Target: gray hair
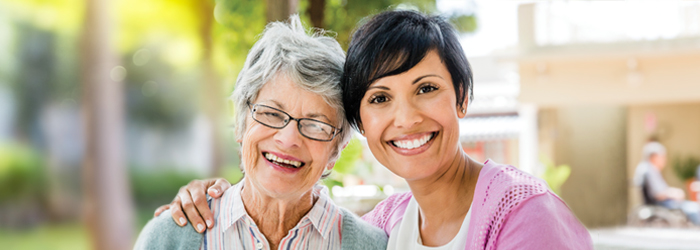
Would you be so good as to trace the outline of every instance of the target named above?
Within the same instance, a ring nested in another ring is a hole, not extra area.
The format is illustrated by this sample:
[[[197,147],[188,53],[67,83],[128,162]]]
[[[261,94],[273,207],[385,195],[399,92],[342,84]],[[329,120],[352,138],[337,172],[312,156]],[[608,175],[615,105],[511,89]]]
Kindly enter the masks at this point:
[[[661,143],[657,142],[648,142],[643,148],[643,160],[645,161],[649,161],[653,155],[666,154],[666,149]]]
[[[260,38],[249,51],[244,65],[238,76],[235,89],[231,98],[234,105],[234,123],[236,139],[241,140],[246,128],[245,120],[249,113],[248,106],[257,96],[261,88],[281,74],[286,76],[304,90],[320,95],[324,101],[337,111],[337,118],[338,124],[332,124],[341,130],[334,141],[336,148],[331,160],[337,159],[341,150],[351,137],[351,130],[346,118],[342,102],[340,83],[345,59],[345,55],[339,43],[333,38],[325,35],[326,31],[318,29],[308,31],[304,29],[298,15],[291,15],[288,23],[278,22],[273,22],[267,25]]]

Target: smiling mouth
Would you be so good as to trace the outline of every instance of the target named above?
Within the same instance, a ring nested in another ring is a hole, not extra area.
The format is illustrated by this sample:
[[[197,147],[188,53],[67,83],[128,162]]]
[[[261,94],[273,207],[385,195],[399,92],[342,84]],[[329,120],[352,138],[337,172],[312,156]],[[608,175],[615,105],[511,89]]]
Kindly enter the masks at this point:
[[[437,132],[433,132],[424,136],[423,137],[411,140],[398,140],[390,141],[391,145],[403,149],[413,149],[418,148],[424,145],[434,138],[437,134]]]
[[[263,155],[266,159],[274,164],[278,165],[282,167],[291,168],[295,168],[293,169],[299,168],[305,165],[305,163],[303,162],[288,160],[282,159],[278,157],[273,154],[265,152]]]

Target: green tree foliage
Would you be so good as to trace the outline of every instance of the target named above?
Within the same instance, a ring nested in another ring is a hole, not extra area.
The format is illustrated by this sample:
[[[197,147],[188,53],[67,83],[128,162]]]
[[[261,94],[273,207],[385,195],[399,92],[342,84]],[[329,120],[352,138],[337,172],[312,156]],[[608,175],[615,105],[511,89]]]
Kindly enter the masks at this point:
[[[361,142],[355,137],[353,137],[345,148],[342,152],[338,160],[337,160],[333,169],[335,172],[343,174],[352,174],[356,163],[361,159],[362,155],[363,148]]]
[[[226,55],[227,58],[216,57],[218,69],[222,72],[226,71],[228,89],[232,89],[236,75],[241,69],[248,51],[257,39],[257,35],[263,31],[265,24],[265,8],[264,1],[240,0],[217,0],[217,5],[215,9],[215,19],[221,25],[216,27],[215,38],[217,42],[217,51],[225,51],[221,55]],[[326,29],[334,32],[339,43],[346,49],[351,35],[356,26],[364,18],[391,8],[415,9],[428,13],[436,13],[436,7],[435,0],[355,0],[351,1],[345,0],[326,0],[324,15],[324,25]],[[473,14],[452,14],[447,18],[462,32],[473,32],[477,25]],[[302,19],[307,25],[311,23],[307,13],[309,0],[300,0],[298,9]]]
[[[116,34],[113,41],[116,50],[126,61],[136,52],[144,48],[157,47],[157,51],[153,51],[152,56],[169,65],[179,72],[197,70],[202,54],[203,40],[199,35],[198,29],[203,19],[197,11],[198,0],[124,0],[110,2],[116,22]],[[75,84],[78,74],[65,72],[78,72],[76,53],[82,27],[84,4],[84,0],[0,0],[0,6],[13,10],[4,12],[42,29],[56,33],[60,37],[56,43],[57,67],[58,88],[61,98],[70,98],[74,100],[79,97],[79,91]],[[248,52],[265,26],[265,1],[245,0],[202,0],[215,2],[213,32],[213,59],[216,72],[223,76],[226,84],[224,96],[232,90],[237,74],[242,67]],[[343,47],[347,47],[349,37],[356,26],[363,18],[390,8],[403,8],[416,9],[433,14],[436,10],[435,0],[352,0],[326,0],[324,26],[337,34],[337,38]],[[476,23],[473,15],[453,15],[448,18],[463,32],[474,31]],[[303,19],[310,23],[306,12],[309,0],[300,0],[298,7]],[[194,79],[189,80],[196,82],[196,75],[189,72]],[[162,85],[162,81],[155,81]],[[146,81],[137,83],[142,85]]]
[[[457,15],[452,15],[448,17],[449,21],[454,25],[458,31],[465,33],[473,32],[477,27],[476,17],[473,15],[463,15],[455,14]]]
[[[353,175],[357,174],[360,166],[360,161],[362,157],[363,148],[361,143],[357,137],[353,137],[348,144],[343,150],[339,158],[336,162],[330,176],[322,180],[324,185],[328,186],[330,188],[333,186],[343,186],[343,178],[347,175]]]
[[[12,11],[4,11],[3,14],[11,15],[12,19],[28,22],[39,28],[49,31],[71,33],[79,33],[83,19],[83,14],[85,5],[83,0],[0,0],[0,6]]]
[[[214,60],[216,69],[220,72],[224,72],[226,86],[225,87],[228,91],[232,90],[238,73],[243,66],[246,57],[249,50],[257,40],[258,35],[263,31],[266,24],[265,6],[264,1],[248,0],[217,0],[214,15],[217,24],[214,29]]]
[[[41,198],[44,192],[45,183],[41,159],[36,153],[29,148],[18,144],[6,144],[0,146],[0,203],[12,202],[23,198],[36,199]]]
[[[326,5],[324,22],[326,28],[337,33],[337,38],[341,45],[346,49],[353,31],[357,25],[365,18],[391,8],[408,9],[418,10],[427,13],[436,13],[436,7],[435,0],[359,0],[355,1],[339,0],[326,0]],[[476,26],[474,15],[457,14],[453,14],[447,17],[461,32],[471,32],[475,30]],[[300,4],[300,10],[306,10],[305,5],[306,1],[302,1]]]

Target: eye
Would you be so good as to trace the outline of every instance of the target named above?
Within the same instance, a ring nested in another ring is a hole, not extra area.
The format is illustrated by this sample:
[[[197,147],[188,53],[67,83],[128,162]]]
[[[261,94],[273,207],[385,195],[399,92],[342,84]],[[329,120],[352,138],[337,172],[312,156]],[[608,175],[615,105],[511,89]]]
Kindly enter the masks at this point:
[[[383,103],[389,100],[388,99],[386,96],[382,95],[377,95],[370,97],[369,102],[369,103],[374,104],[378,104]]]
[[[262,115],[273,118],[281,118],[281,113],[277,112],[273,112],[267,111],[269,112],[264,112],[260,114]]]
[[[259,119],[263,119],[267,121],[274,122],[286,121],[286,117],[283,113],[274,111],[258,111],[257,116]]]
[[[438,89],[437,87],[429,84],[427,84],[420,87],[418,93],[421,94],[432,92]]]
[[[326,131],[325,126],[322,125],[318,123],[312,122],[314,123],[309,123],[305,124],[305,129],[310,132],[315,133],[326,133]]]

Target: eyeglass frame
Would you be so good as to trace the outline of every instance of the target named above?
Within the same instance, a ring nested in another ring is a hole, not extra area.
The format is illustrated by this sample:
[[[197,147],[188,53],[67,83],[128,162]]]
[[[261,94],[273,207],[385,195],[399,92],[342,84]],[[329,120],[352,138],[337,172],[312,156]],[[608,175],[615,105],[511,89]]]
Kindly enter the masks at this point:
[[[328,142],[333,140],[337,134],[338,134],[343,130],[340,128],[338,128],[328,123],[314,119],[308,118],[295,118],[290,115],[286,112],[282,110],[262,104],[253,104],[247,101],[247,105],[250,110],[251,118],[257,122],[267,127],[275,129],[282,129],[291,123],[292,119],[297,122],[297,128],[299,133],[303,136],[309,139],[319,141]],[[273,109],[273,110],[281,112],[289,118],[285,124],[280,127],[276,127],[262,122],[255,118],[254,112],[255,106],[261,106],[267,108]],[[302,126],[300,122],[302,120],[306,120],[316,122],[330,126],[333,130],[333,132],[330,139],[325,140],[314,138],[308,136],[302,132]]]

